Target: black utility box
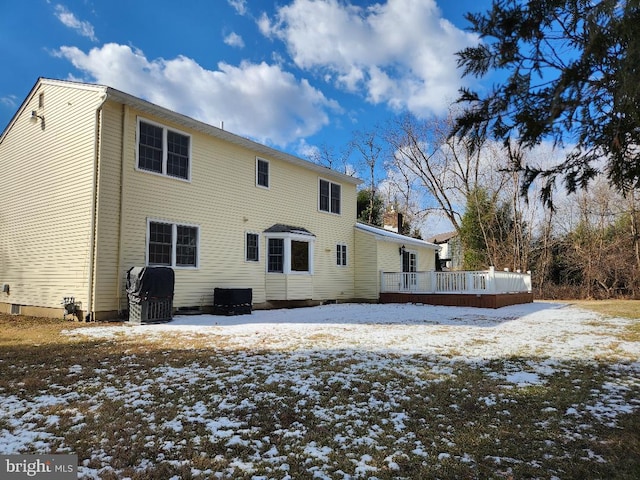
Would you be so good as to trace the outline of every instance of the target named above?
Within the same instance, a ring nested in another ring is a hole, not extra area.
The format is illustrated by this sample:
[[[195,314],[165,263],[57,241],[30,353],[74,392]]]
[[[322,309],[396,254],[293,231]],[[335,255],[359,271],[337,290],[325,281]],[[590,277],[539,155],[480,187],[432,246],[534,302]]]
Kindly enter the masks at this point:
[[[175,278],[173,269],[166,267],[133,267],[127,271],[126,287],[129,306],[129,322],[137,324],[144,323],[154,323],[171,321],[173,314],[173,302]]]
[[[237,315],[250,314],[252,311],[252,288],[214,288],[214,298],[213,313],[217,315]]]

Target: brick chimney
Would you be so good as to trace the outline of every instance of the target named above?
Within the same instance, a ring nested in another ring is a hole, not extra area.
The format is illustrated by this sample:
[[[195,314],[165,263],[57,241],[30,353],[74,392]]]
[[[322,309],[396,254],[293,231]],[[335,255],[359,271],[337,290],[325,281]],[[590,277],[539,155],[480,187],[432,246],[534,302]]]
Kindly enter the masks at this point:
[[[383,228],[387,230],[392,231],[396,233],[401,233],[403,225],[403,215],[392,208],[391,210],[384,213],[383,218]]]

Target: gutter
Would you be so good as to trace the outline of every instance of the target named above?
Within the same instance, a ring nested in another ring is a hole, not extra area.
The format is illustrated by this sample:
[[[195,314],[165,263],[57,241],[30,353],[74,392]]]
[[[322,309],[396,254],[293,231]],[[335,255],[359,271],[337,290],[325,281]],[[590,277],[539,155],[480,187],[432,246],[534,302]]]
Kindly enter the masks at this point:
[[[96,109],[95,118],[94,149],[94,167],[92,187],[92,195],[90,235],[89,271],[87,312],[85,316],[85,321],[90,321],[94,320],[93,304],[94,296],[95,274],[96,239],[97,217],[98,187],[98,177],[100,158],[100,138],[101,128],[102,108],[106,100],[106,91],[100,97],[100,103]]]
[[[116,296],[118,308],[118,315],[122,315],[122,280],[121,266],[122,268],[123,237],[122,233],[124,228],[124,181],[125,177],[124,172],[125,167],[126,137],[126,130],[129,117],[128,113],[129,109],[123,102],[122,106],[121,123],[122,121],[121,135],[121,149],[120,170],[119,203],[119,226],[118,237],[117,260],[116,270],[117,272]]]

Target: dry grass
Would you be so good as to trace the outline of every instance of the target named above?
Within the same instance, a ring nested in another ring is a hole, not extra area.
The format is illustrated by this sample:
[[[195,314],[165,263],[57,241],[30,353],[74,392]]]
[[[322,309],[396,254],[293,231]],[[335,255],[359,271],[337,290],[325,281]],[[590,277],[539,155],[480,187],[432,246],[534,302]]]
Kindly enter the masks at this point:
[[[587,309],[610,316],[634,319],[640,319],[640,300],[573,300],[568,303]]]
[[[590,361],[555,361],[543,383],[517,386],[505,380],[513,372],[545,371],[549,359],[516,357],[471,364],[442,357],[346,351],[314,351],[295,352],[234,350],[210,341],[163,337],[150,341],[136,337],[88,341],[60,333],[64,330],[95,326],[61,321],[0,315],[0,398],[12,400],[13,414],[0,415],[0,431],[18,433],[26,422],[32,425],[27,430],[40,432],[40,440],[25,443],[26,453],[77,452],[87,472],[104,479],[230,478],[376,478],[380,479],[457,478],[640,478],[640,416],[637,412],[640,384],[633,366]],[[635,405],[633,412],[624,415],[616,408],[620,405]],[[44,396],[56,397],[52,402],[41,402]]]
[[[640,320],[640,300],[580,300],[578,301],[571,301],[572,304],[582,308],[594,311],[607,316],[634,319]],[[640,342],[640,322],[636,322],[626,328],[627,332],[623,339],[626,341]]]

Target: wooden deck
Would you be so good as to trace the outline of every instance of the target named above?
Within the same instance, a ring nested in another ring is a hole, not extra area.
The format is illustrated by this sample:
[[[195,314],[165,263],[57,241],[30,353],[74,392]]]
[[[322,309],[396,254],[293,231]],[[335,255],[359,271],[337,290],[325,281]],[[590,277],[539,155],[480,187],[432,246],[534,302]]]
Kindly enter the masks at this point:
[[[434,305],[463,306],[486,308],[498,308],[510,305],[533,302],[530,272],[523,273],[519,272],[499,271],[491,268],[485,271],[465,271],[443,272],[430,271],[422,272],[381,272],[379,302],[384,303],[421,303]]]
[[[407,293],[380,293],[379,299],[380,303],[419,303],[431,305],[457,306],[487,308],[500,308],[506,306],[533,302],[533,294],[530,292],[518,292],[514,293],[484,294],[455,294]]]

